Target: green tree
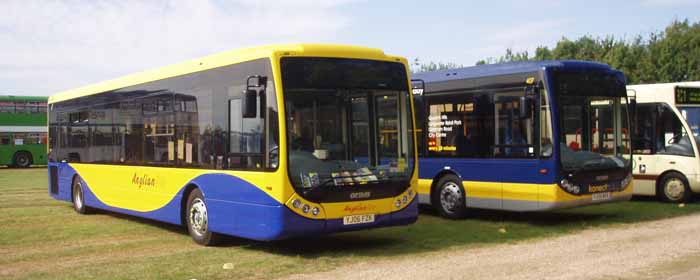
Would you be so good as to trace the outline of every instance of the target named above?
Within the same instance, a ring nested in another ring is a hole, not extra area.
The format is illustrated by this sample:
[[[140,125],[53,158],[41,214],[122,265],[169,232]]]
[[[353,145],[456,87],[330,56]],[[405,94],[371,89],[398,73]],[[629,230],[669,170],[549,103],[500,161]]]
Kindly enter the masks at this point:
[[[419,58],[415,58],[411,64],[411,72],[413,73],[430,72],[428,71],[444,70],[460,68],[464,67],[464,65],[451,62],[445,63],[439,62],[435,62],[431,61],[427,63],[422,63]]]
[[[483,64],[534,60],[570,59],[596,61],[608,64],[624,72],[630,84],[643,83],[675,82],[679,81],[700,80],[700,22],[691,24],[688,20],[680,21],[675,20],[661,32],[653,32],[646,37],[639,35],[630,40],[621,39],[613,36],[597,37],[586,35],[572,41],[565,37],[559,40],[553,49],[543,46],[536,48],[533,56],[529,56],[528,51],[514,52],[511,48],[506,49],[505,54],[498,58],[489,58],[477,61],[476,65]]]

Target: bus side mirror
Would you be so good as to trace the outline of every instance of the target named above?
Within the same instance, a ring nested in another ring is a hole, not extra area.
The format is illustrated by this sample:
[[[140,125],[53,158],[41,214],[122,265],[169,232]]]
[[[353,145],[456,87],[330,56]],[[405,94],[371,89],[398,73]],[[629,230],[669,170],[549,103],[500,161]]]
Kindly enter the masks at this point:
[[[248,89],[243,91],[243,100],[242,117],[245,118],[255,118],[257,115],[257,91],[250,89]]]
[[[522,96],[521,98],[520,96],[519,113],[521,119],[527,119],[532,117],[532,113],[533,99],[526,96]]]

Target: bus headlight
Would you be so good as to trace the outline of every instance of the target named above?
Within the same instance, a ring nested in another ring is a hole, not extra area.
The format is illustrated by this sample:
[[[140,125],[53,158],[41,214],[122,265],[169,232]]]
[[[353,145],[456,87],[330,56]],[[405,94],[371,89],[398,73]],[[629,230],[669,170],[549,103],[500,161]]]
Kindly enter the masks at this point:
[[[560,186],[570,193],[579,194],[581,190],[580,186],[576,185],[572,183],[566,179],[562,179],[560,182]]]
[[[320,213],[320,209],[318,207],[314,207],[311,211],[314,216],[316,216]]]
[[[621,189],[625,189],[631,182],[633,177],[631,174],[628,174],[621,182]]]
[[[407,195],[404,195],[402,199],[402,203],[405,203],[403,204],[407,203],[408,199]]]
[[[297,209],[301,207],[302,203],[301,200],[297,199],[294,199],[292,202],[292,206]]]
[[[310,208],[311,207],[307,204],[304,204],[302,208],[303,213],[305,213],[305,214],[309,212]]]
[[[395,203],[396,208],[400,208],[401,206],[401,200],[399,199],[397,199]]]

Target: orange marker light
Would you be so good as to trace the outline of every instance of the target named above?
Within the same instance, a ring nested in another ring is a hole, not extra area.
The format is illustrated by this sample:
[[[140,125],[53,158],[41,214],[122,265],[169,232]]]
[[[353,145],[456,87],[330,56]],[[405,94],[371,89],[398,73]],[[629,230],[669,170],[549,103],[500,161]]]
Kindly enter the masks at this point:
[[[548,173],[548,169],[543,169],[545,168],[539,170],[539,172],[540,174],[545,175]]]

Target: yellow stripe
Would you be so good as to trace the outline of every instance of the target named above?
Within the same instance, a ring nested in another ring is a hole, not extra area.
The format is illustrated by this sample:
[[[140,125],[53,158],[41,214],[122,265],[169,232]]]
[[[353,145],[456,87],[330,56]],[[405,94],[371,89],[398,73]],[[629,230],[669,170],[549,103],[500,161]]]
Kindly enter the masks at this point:
[[[235,176],[256,186],[278,202],[283,203],[285,196],[290,191],[285,189],[279,171],[277,176],[273,173],[224,171],[210,170],[129,166],[81,164],[70,164],[86,183],[98,199],[109,206],[144,212],[156,210],[164,206],[173,199],[180,190],[185,187],[187,183],[198,176],[211,173],[226,174]]]
[[[564,202],[590,198],[593,195],[573,195],[568,193],[563,190],[556,184],[535,184],[513,183],[485,182],[477,181],[462,181],[467,197],[524,201],[553,202]],[[430,187],[433,181],[429,179],[420,179],[418,185],[418,192],[421,194],[430,195]],[[633,182],[628,187],[622,191],[613,193],[614,196],[625,195],[630,194],[633,189]]]

